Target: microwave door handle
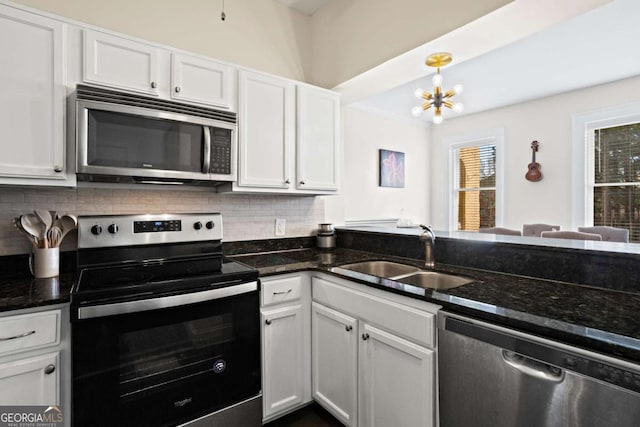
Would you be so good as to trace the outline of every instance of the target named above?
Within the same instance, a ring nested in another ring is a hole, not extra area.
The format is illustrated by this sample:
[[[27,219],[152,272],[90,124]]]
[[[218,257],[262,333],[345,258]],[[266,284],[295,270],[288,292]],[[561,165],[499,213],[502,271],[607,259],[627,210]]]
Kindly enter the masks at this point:
[[[208,174],[210,170],[211,148],[211,132],[209,126],[203,126],[204,136],[204,159],[202,169],[202,173]]]

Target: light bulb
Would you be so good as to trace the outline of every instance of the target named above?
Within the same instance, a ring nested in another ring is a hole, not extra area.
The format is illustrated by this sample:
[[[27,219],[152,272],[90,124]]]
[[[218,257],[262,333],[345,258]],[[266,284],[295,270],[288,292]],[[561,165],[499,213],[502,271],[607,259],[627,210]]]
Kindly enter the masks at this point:
[[[413,108],[412,108],[411,112],[414,117],[419,117],[421,114],[423,110],[422,107],[418,106],[417,106]]]
[[[414,92],[415,97],[421,99],[424,93],[424,90],[420,88],[417,88]]]
[[[462,103],[455,103],[452,108],[455,112],[460,113],[464,110],[464,104]]]
[[[453,88],[453,89],[457,95],[463,92],[464,88],[465,87],[461,84],[456,84]]]
[[[434,86],[441,86],[443,81],[443,79],[442,75],[438,74],[435,74],[432,79],[432,82]]]
[[[443,119],[442,115],[440,114],[434,114],[433,122],[434,124],[438,124],[442,123]]]

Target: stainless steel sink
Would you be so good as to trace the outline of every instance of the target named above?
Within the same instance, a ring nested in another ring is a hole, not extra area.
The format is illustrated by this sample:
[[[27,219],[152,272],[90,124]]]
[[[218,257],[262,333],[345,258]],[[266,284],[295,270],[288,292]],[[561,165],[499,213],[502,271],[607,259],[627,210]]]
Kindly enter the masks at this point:
[[[469,278],[432,271],[422,271],[417,273],[406,275],[399,277],[395,277],[394,280],[419,287],[430,289],[452,289],[472,282],[475,280]]]
[[[425,271],[413,266],[387,261],[365,261],[339,266],[339,268],[393,280],[403,283],[427,289],[452,289],[473,282],[475,279],[433,271]]]
[[[364,261],[340,266],[338,267],[345,269],[361,273],[385,278],[389,278],[406,275],[412,273],[420,272],[420,269],[413,266],[387,261]]]

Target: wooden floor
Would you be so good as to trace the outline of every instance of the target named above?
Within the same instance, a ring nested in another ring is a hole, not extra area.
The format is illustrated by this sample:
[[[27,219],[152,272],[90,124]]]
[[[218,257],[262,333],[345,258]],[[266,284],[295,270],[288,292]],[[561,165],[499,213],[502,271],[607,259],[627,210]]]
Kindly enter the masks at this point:
[[[262,427],[345,427],[325,410],[315,403],[290,414],[266,424]]]

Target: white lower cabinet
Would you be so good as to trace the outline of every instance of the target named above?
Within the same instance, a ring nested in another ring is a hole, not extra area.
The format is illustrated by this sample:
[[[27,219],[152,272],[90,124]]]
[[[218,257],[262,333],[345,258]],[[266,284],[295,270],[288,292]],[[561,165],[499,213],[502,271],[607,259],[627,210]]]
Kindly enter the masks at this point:
[[[435,356],[434,351],[410,342],[392,334],[365,323],[360,327],[359,366],[359,425],[371,427],[393,426],[398,427],[431,427],[434,421],[434,370]]]
[[[0,364],[0,402],[4,405],[60,405],[59,390],[59,353],[56,352],[29,358],[16,360]]]
[[[335,417],[347,426],[356,426],[357,391],[358,337],[358,325],[356,319],[317,303],[313,301],[312,306],[312,394],[315,401],[319,403]]]
[[[380,427],[430,427],[435,425],[436,368],[435,339],[435,316],[439,306],[389,293],[332,277],[320,275],[312,278],[312,387],[314,399],[347,426]]]
[[[310,288],[307,274],[277,276],[262,279],[262,306],[261,310],[262,330],[262,378],[263,400],[263,420],[267,421],[292,411],[311,401],[310,382]]]

